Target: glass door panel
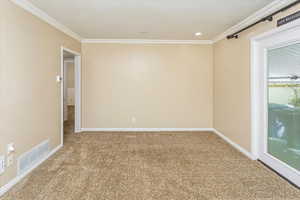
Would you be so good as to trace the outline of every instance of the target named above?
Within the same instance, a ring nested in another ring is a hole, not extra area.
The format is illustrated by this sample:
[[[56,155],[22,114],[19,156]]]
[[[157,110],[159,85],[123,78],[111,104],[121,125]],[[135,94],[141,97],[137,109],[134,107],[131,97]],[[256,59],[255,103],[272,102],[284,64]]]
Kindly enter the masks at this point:
[[[266,151],[269,154],[293,168],[300,171],[300,43],[279,48],[273,49],[267,51],[268,69],[268,135]]]

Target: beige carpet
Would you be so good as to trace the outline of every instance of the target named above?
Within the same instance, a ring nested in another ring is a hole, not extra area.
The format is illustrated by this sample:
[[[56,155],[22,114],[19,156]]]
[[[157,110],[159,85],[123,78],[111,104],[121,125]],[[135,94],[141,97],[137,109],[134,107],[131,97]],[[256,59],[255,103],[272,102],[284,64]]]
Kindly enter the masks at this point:
[[[35,170],[0,200],[255,200],[300,200],[300,191],[256,161],[251,161],[212,133],[197,132],[193,133],[133,133],[65,134],[65,147]],[[69,125],[68,131],[73,128]]]

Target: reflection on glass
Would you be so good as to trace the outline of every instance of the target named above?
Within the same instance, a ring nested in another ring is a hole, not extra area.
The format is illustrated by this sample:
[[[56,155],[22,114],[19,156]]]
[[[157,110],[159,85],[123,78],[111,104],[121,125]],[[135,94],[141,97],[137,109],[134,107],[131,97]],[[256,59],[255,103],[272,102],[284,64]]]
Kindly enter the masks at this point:
[[[271,50],[268,51],[268,106],[268,143],[267,147],[268,153],[292,167],[300,171],[300,43],[288,46]]]

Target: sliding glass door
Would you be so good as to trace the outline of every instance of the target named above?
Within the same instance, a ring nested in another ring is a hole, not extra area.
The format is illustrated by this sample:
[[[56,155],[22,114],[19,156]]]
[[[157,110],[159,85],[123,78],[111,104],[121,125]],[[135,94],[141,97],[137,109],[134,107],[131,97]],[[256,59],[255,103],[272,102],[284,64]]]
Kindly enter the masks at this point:
[[[300,41],[298,42],[293,42],[285,45],[281,44],[277,44],[276,47],[270,47],[265,49],[265,76],[265,99],[265,132],[260,150],[260,160],[261,160],[297,185],[300,186]]]
[[[300,19],[293,22],[273,29],[260,35],[251,38],[251,117],[252,139],[252,153],[254,158],[260,160],[299,187],[300,187]]]
[[[268,127],[267,150],[268,153],[277,159],[298,171],[300,170],[300,43],[290,45],[273,49],[267,50],[268,74]]]

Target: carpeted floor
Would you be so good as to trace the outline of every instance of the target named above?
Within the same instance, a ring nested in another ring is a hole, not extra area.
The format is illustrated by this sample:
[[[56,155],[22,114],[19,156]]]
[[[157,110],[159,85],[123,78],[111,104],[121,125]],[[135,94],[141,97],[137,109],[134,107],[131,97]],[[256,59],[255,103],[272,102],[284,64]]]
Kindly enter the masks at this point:
[[[281,178],[258,162],[250,160],[234,149],[214,134],[206,132],[160,133],[92,133],[72,134],[73,122],[66,125],[68,132],[65,136],[65,147],[35,170],[2,198],[0,200],[272,200],[300,200],[300,191]]]

